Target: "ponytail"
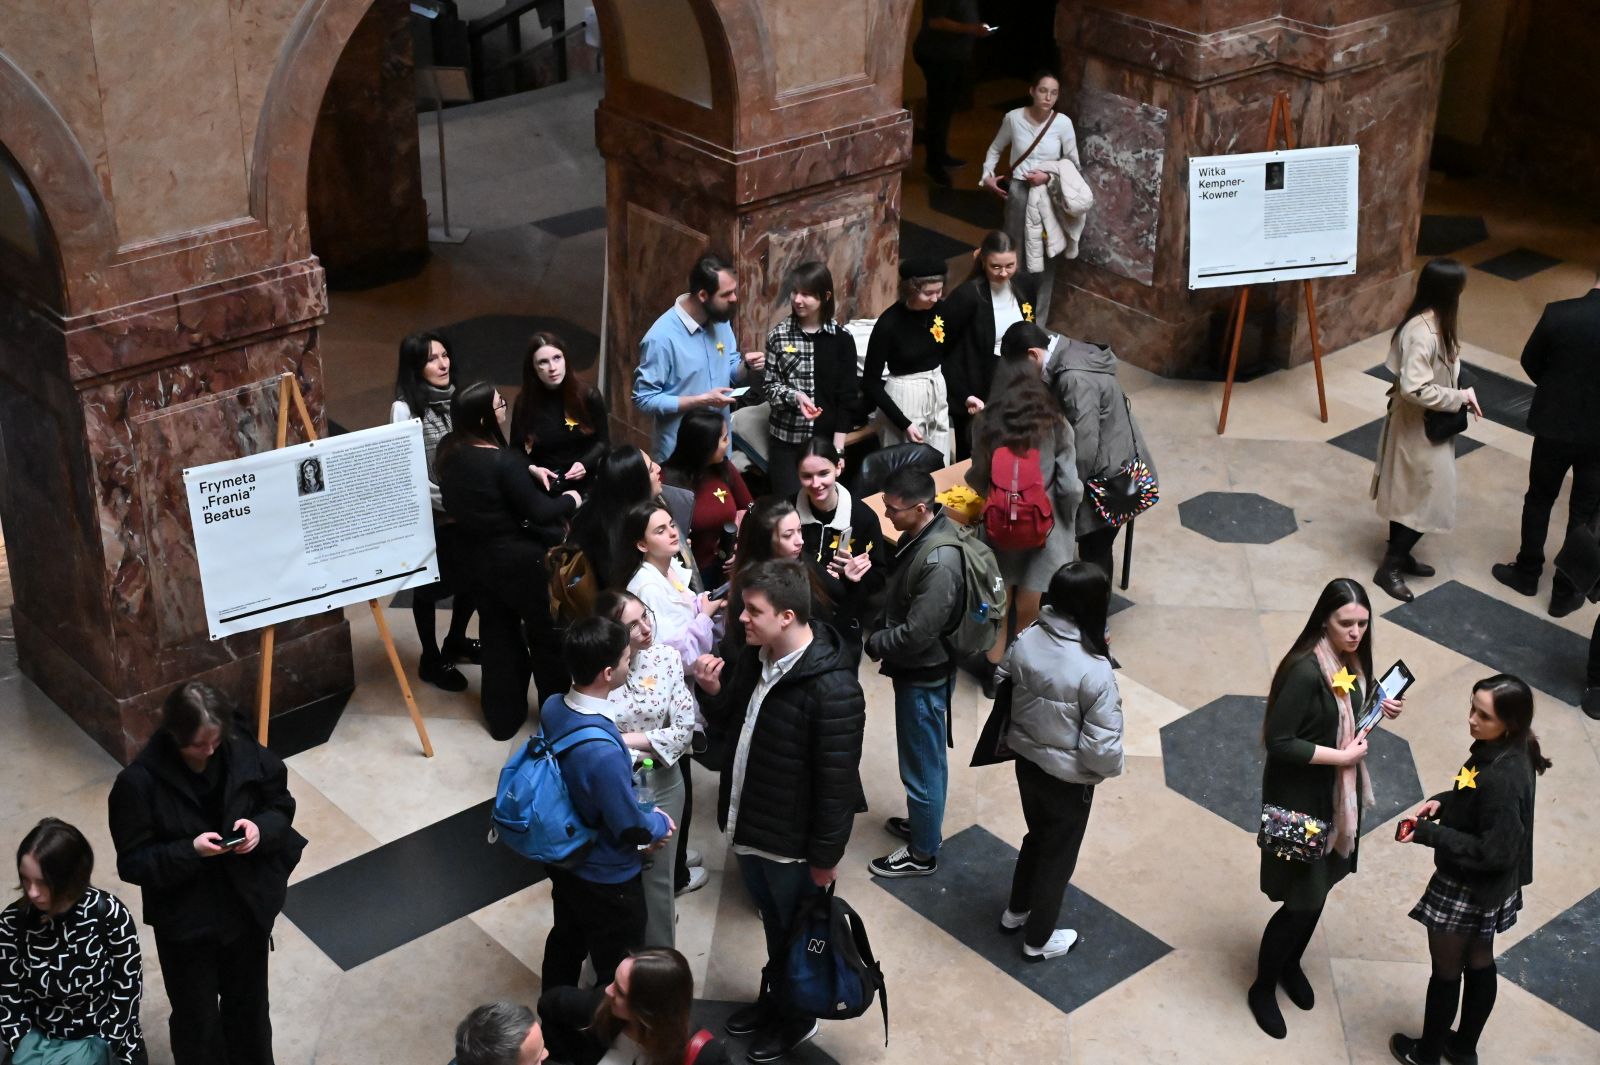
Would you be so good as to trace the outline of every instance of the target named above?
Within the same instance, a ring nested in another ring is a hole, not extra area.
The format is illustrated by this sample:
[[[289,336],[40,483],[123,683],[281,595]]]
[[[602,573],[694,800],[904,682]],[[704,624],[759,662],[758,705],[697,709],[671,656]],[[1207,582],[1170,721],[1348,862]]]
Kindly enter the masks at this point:
[[[1543,755],[1538,737],[1530,730],[1526,735],[1524,743],[1527,750],[1530,762],[1536,774],[1541,775],[1553,765],[1552,761]]]
[[[1531,726],[1534,713],[1534,699],[1532,690],[1521,678],[1502,673],[1478,681],[1473,688],[1474,694],[1483,691],[1490,693],[1495,715],[1506,728],[1505,739],[1509,742],[1522,745],[1526,750],[1532,767],[1537,774],[1541,774],[1554,764],[1543,755],[1539,741]]]

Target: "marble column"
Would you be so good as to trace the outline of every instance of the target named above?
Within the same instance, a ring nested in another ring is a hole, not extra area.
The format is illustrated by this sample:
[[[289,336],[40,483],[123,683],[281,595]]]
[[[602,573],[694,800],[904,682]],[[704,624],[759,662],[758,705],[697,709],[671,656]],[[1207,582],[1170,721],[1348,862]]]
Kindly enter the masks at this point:
[[[827,262],[836,280],[839,318],[873,315],[893,301],[897,279],[900,172],[911,160],[911,121],[901,102],[902,54],[880,42],[905,39],[910,0],[845,0],[829,12],[826,32],[819,32],[814,10],[801,4],[667,0],[651,5],[602,2],[596,5],[606,54],[607,91],[596,116],[597,143],[607,163],[608,283],[605,367],[608,398],[616,421],[643,431],[630,400],[639,338],[685,289],[690,265],[708,249],[731,257],[740,275],[740,302],[734,330],[744,351],[760,348],[769,327],[786,312],[781,280],[789,267],[813,258]],[[668,65],[652,44],[669,34],[679,43]]]
[[[307,212],[312,246],[333,288],[362,288],[414,275],[423,267],[429,255],[427,206],[423,196],[409,6],[407,0],[377,0],[362,19],[340,57],[324,95],[313,139],[307,177]]]
[[[1062,272],[1049,313],[1052,326],[1073,336],[1112,342],[1121,357],[1162,374],[1207,376],[1222,371],[1222,326],[1233,290],[1188,291],[1187,160],[1192,156],[1264,150],[1272,96],[1280,89],[1290,94],[1300,147],[1358,143],[1361,149],[1358,274],[1314,282],[1322,342],[1328,351],[1392,326],[1411,293],[1414,252],[1443,59],[1457,20],[1458,0],[1062,0],[1056,25],[1064,57],[1062,107],[1076,122],[1086,173],[1098,197],[1079,260]],[[1254,287],[1241,365],[1282,366],[1310,358],[1309,334],[1297,284]]]

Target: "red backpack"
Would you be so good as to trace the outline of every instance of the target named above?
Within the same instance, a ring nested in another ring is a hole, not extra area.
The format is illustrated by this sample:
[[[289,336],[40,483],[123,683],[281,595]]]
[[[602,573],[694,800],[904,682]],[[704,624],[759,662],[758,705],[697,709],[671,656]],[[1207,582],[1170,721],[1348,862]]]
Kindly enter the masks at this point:
[[[993,452],[990,463],[990,486],[983,511],[985,539],[993,549],[1010,551],[1036,549],[1043,546],[1054,525],[1053,511],[1045,485],[1039,451],[1035,447],[1019,455],[1007,446]]]

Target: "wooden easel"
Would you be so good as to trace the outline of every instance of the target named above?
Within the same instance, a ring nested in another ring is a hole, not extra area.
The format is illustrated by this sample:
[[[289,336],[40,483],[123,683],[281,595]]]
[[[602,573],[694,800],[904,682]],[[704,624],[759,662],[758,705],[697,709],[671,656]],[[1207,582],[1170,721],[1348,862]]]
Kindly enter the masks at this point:
[[[412,721],[418,734],[424,755],[431,758],[434,752],[420,712],[415,700],[379,601],[373,598],[368,602]],[[319,438],[309,414],[297,379],[293,373],[285,372],[279,378],[275,449],[282,449],[286,443],[289,406],[291,399],[307,438],[313,441]],[[258,742],[265,747],[268,740],[273,655],[275,640],[275,625],[269,625],[261,631],[261,663],[258,684]]]
[[[1219,436],[1225,432],[1251,285],[1244,285],[1236,295],[1234,306],[1230,311],[1228,338],[1229,357],[1223,398],[1217,430]],[[1314,296],[1310,279],[1303,279],[1301,283],[1306,306],[1319,403],[1320,421],[1327,423],[1328,415],[1322,364],[1322,352]],[[1270,117],[1266,151],[1277,151],[1280,135],[1285,149],[1294,149],[1296,145],[1290,114],[1288,91],[1280,90],[1274,96]]]

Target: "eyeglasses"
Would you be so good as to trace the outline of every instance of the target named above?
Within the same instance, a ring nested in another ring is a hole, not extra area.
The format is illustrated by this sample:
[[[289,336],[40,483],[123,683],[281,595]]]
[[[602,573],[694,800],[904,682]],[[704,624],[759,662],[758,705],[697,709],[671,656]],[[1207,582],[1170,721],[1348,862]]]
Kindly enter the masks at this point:
[[[926,505],[920,502],[905,506],[899,507],[891,505],[885,498],[884,505],[884,509],[887,514],[892,514],[910,512]]]
[[[632,638],[640,634],[643,625],[648,624],[651,631],[655,632],[656,618],[652,609],[644,606],[644,611],[641,617],[627,625],[628,635]]]

